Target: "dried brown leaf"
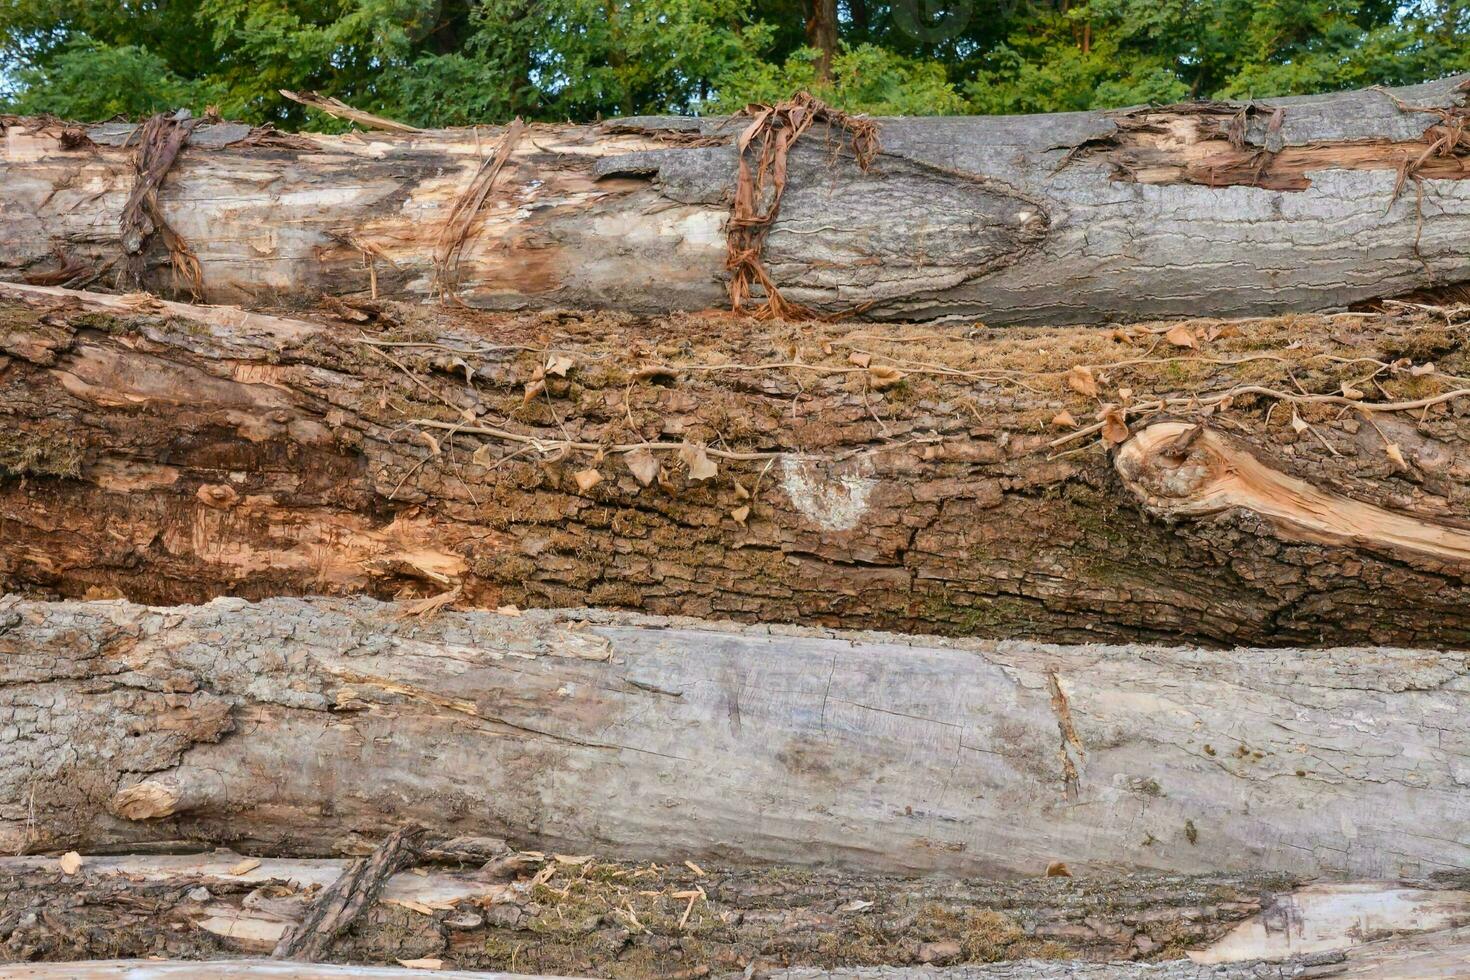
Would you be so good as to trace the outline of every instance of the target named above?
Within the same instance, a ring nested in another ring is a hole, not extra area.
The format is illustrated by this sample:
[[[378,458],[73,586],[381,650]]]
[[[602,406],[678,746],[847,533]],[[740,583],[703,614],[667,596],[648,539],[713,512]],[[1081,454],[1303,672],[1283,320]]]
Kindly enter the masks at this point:
[[[59,860],[59,866],[64,875],[71,876],[76,874],[82,867],[82,859],[77,851],[69,851],[62,856]]]
[[[652,452],[646,449],[640,448],[624,453],[624,461],[630,471],[642,486],[646,487],[651,485],[659,475],[660,465]]]
[[[1046,869],[1046,876],[1051,877],[1072,877],[1071,873],[1066,864],[1060,861],[1054,861],[1049,864]]]
[[[710,459],[704,446],[685,442],[679,451],[679,457],[687,466],[689,479],[699,481],[711,479],[717,475],[719,466]]]
[[[750,513],[750,507],[747,505],[741,505],[730,512],[730,516],[739,524],[744,526]]]
[[[1291,419],[1291,426],[1294,431],[1299,434],[1305,431],[1310,427],[1308,423],[1303,420],[1299,415],[1294,412]]]
[[[1436,371],[1436,365],[1431,362],[1420,365],[1409,366],[1408,370],[1411,376],[1418,377],[1434,374]]]
[[[1127,440],[1129,436],[1129,431],[1124,414],[1118,406],[1108,403],[1098,415],[1102,423],[1102,437],[1110,444],[1117,445]]]
[[[526,384],[523,399],[523,403],[528,403],[546,390],[544,380],[537,378]]]
[[[1409,466],[1399,446],[1395,443],[1391,442],[1387,442],[1385,448],[1387,454],[1396,467],[1403,470],[1407,470]]]
[[[877,390],[883,390],[899,383],[905,378],[905,373],[889,365],[871,365],[868,369],[868,377],[870,385]]]
[[[443,959],[428,957],[430,958],[404,959],[397,959],[396,961],[400,966],[411,969],[418,969],[432,971],[438,971],[443,969],[444,963]]]
[[[596,468],[589,468],[575,472],[573,477],[580,491],[585,493],[603,481],[601,473]]]
[[[871,361],[871,355],[859,352],[854,352],[848,355],[848,361],[855,366],[862,368],[867,368]]]
[[[544,368],[544,374],[556,375],[564,378],[575,362],[571,356],[563,354],[549,356]]]
[[[1341,386],[1341,393],[1343,397],[1352,400],[1360,400],[1365,397],[1363,392],[1355,387],[1349,382],[1343,382]]]
[[[430,451],[431,456],[437,456],[441,454],[440,444],[436,438],[426,431],[420,430],[417,434],[420,440]]]
[[[1072,416],[1070,412],[1063,410],[1055,415],[1051,421],[1051,425],[1061,428],[1076,428],[1077,424],[1076,419]]]
[[[1066,376],[1067,385],[1074,391],[1087,397],[1096,397],[1099,392],[1099,387],[1092,371],[1089,367],[1082,365],[1076,365],[1069,370]]]
[[[1197,349],[1199,345],[1198,341],[1193,332],[1185,324],[1177,324],[1164,333],[1165,340],[1176,347]]]

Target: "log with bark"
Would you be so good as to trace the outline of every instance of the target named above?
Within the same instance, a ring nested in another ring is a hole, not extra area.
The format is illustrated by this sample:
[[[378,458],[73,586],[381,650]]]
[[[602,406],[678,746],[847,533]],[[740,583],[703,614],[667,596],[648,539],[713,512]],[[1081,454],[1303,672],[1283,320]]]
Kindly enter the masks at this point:
[[[870,329],[699,316],[646,320],[618,314],[507,315],[359,304],[310,320],[26,286],[0,285],[0,588],[46,597],[119,597],[159,604],[311,593],[436,596],[469,605],[614,606],[661,614],[1069,641],[1174,638],[1217,644],[1470,644],[1470,488],[1465,461],[1470,354],[1464,308],[1234,321],[1204,320],[1120,329],[982,329],[959,323]]]
[[[1467,865],[1470,670],[1464,653],[1386,649],[1288,650],[1065,646],[727,626],[590,611],[465,612],[361,599],[221,599],[196,607],[150,608],[117,601],[37,603],[8,598],[0,616],[0,851],[232,847],[254,854],[319,856],[355,850],[412,821],[442,836],[504,836],[527,846],[638,859],[833,864],[868,870],[1040,875],[1059,861],[1073,871],[1256,872],[1421,878]]]
[[[422,867],[393,876],[383,894],[330,949],[332,959],[362,964],[435,964],[455,969],[639,978],[851,968],[869,964],[941,966],[1043,958],[1055,962],[1142,961],[1164,964],[1186,958],[1200,964],[1331,961],[1386,936],[1438,938],[1465,920],[1470,892],[1369,882],[1297,886],[1286,876],[1168,876],[1036,877],[1007,882],[904,878],[783,868],[749,871],[685,865],[633,865],[580,856],[531,855],[515,882],[477,870]],[[255,859],[220,851],[205,855],[87,857],[66,872],[55,858],[0,858],[0,960],[61,962],[98,954],[194,961],[261,954],[276,943],[346,868],[346,861]],[[279,963],[274,976],[293,976]]]
[[[828,313],[856,310],[884,319],[976,315],[1001,323],[1056,323],[1313,310],[1464,282],[1470,275],[1470,132],[1463,126],[1468,75],[1405,88],[1245,103],[1210,103],[1038,116],[882,120],[880,157],[865,171],[841,146],[840,132],[818,124],[797,142],[777,220],[764,249],[765,266],[787,299]],[[640,118],[593,125],[298,137],[194,120],[84,127],[7,117],[0,166],[0,265],[9,277],[52,283],[109,283],[151,264],[141,281],[223,302],[313,302],[322,292],[407,298],[453,295],[473,306],[500,308],[607,307],[650,313],[721,306],[726,299],[726,222],[737,171],[734,141],[749,119]]]

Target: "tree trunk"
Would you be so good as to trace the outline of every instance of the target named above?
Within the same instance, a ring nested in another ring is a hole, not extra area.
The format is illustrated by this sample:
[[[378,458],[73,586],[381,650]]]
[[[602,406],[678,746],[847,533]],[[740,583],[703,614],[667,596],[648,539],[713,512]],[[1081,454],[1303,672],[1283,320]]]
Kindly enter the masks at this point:
[[[837,52],[839,40],[838,33],[837,0],[808,0],[810,12],[805,28],[807,46],[816,50],[820,53],[814,65],[817,81],[830,82],[832,75],[832,62]]]
[[[523,879],[512,882],[481,871],[421,867],[392,877],[381,897],[331,949],[333,959],[365,964],[439,960],[446,968],[634,978],[738,974],[751,964],[763,975],[777,969],[850,968],[878,962],[892,966],[1027,959],[1153,961],[1162,969],[1186,956],[1231,976],[1217,964],[1311,957],[1360,947],[1383,935],[1432,937],[1454,927],[1470,908],[1470,892],[1368,883],[1297,886],[1286,876],[1168,876],[1036,877],[1007,882],[915,879],[781,868],[747,870],[620,864],[583,856],[555,858],[525,855]],[[158,956],[193,961],[266,952],[347,869],[344,861],[252,859],[217,851],[206,855],[88,857],[68,876],[53,858],[0,858],[0,959],[62,962],[104,952],[109,956]],[[291,976],[289,964],[278,963],[276,976]]]
[[[453,590],[468,605],[613,606],[664,614],[1065,641],[1180,639],[1217,644],[1470,645],[1470,488],[1465,467],[1467,327],[1454,310],[1159,325],[1110,334],[1088,329],[983,332],[960,325],[894,326],[879,336],[853,328],[697,317],[649,321],[609,314],[521,316],[343,306],[320,322],[33,287],[0,285],[0,510],[0,588],[56,597],[124,597],[153,604],[320,593],[427,596]]]
[[[1335,308],[1366,299],[1442,287],[1470,279],[1470,165],[1461,128],[1466,75],[1390,92],[1372,90],[1254,104],[1196,103],[1166,108],[1016,117],[883,120],[881,156],[866,173],[834,145],[840,134],[819,126],[797,142],[780,214],[764,250],[766,266],[787,299],[826,312],[861,310],[874,317],[979,316],[999,324],[1072,323],[1187,315],[1240,315]],[[725,305],[726,222],[736,171],[733,143],[745,120],[644,118],[590,126],[535,126],[514,144],[483,202],[483,163],[494,156],[505,130],[286,137],[233,124],[199,126],[163,181],[158,208],[184,247],[153,247],[151,283],[158,289],[198,286],[210,301],[313,303],[322,292],[420,299],[450,292],[469,305],[504,309],[594,307],[657,313]],[[68,129],[47,121],[8,118],[0,167],[0,265],[13,277],[56,283],[112,282],[117,272],[119,219],[133,184],[131,126],[116,124]]]
[[[1470,862],[1470,798],[1464,791],[1470,712],[1467,654],[1391,649],[1236,651],[909,640],[889,635],[734,627],[588,611],[501,614],[387,606],[365,599],[217,600],[201,607],[147,608],[120,602],[38,604],[9,598],[0,609],[0,850],[19,851],[225,845],[264,855],[341,853],[413,821],[442,836],[503,836],[531,846],[633,859],[834,865],[869,871],[1042,875],[1059,862],[1077,874],[1141,870],[1423,878]]]

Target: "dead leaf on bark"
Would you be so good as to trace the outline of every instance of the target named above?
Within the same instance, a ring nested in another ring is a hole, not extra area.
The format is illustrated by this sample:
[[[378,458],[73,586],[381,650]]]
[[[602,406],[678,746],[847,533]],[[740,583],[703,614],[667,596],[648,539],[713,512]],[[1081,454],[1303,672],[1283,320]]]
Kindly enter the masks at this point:
[[[852,364],[861,368],[868,368],[871,361],[871,355],[859,352],[850,353],[847,360]]]
[[[593,467],[575,472],[573,477],[580,491],[586,492],[602,482],[603,478],[600,472]]]
[[[71,876],[76,874],[82,866],[82,859],[78,852],[74,851],[69,851],[59,859],[59,866],[64,875]]]
[[[1302,419],[1297,413],[1293,412],[1290,425],[1294,431],[1299,434],[1309,428],[1309,424]]]
[[[1408,369],[1411,376],[1418,377],[1434,374],[1436,370],[1435,364],[1431,362],[1420,365],[1411,365]]]
[[[487,443],[477,448],[471,455],[471,460],[473,464],[481,466],[488,466],[493,461],[494,455],[492,445]]]
[[[743,485],[739,480],[733,481],[736,499],[741,500],[746,500],[750,498],[751,494]]]
[[[574,855],[554,854],[553,859],[556,863],[569,866],[578,866],[585,865],[593,859],[593,855]]]
[[[699,481],[711,479],[718,474],[718,466],[709,458],[705,447],[697,444],[685,443],[679,451],[679,457],[687,466],[689,479]]]
[[[646,449],[635,449],[624,454],[624,461],[630,471],[642,486],[646,487],[651,485],[659,475],[660,465],[652,452]]]
[[[246,874],[260,867],[261,861],[255,858],[246,858],[229,867],[229,874],[237,876]]]
[[[1352,400],[1360,400],[1365,397],[1363,392],[1355,387],[1350,382],[1343,382],[1341,386],[1341,393],[1343,397]]]
[[[544,369],[545,374],[565,377],[575,362],[571,356],[563,354],[549,356]]]
[[[750,512],[750,507],[747,505],[742,505],[731,511],[731,516],[738,524],[745,525]]]
[[[1051,425],[1061,428],[1076,428],[1077,423],[1074,417],[1067,411],[1063,410],[1055,415],[1051,421]]]
[[[1073,390],[1087,397],[1096,397],[1099,392],[1099,386],[1091,369],[1083,365],[1076,365],[1071,368],[1067,374],[1066,379],[1068,386]]]
[[[539,378],[526,384],[523,399],[523,403],[528,403],[540,394],[545,391],[545,382]]]
[[[871,365],[868,369],[869,384],[876,390],[884,390],[897,384],[904,379],[905,374],[896,368],[886,365]]]
[[[518,617],[521,615],[521,610],[515,605],[511,604],[496,607],[495,612],[500,615]]]
[[[1385,449],[1387,454],[1396,467],[1403,470],[1407,470],[1409,466],[1399,446],[1395,443],[1387,441]]]
[[[443,960],[438,958],[419,958],[417,959],[397,959],[396,962],[403,967],[413,969],[419,969],[433,971],[438,971],[443,969]]]
[[[1103,438],[1110,444],[1117,445],[1127,440],[1129,436],[1129,430],[1123,412],[1118,406],[1108,403],[1098,415],[1103,424],[1102,429]]]
[[[421,430],[418,433],[419,438],[430,451],[430,456],[436,456],[440,455],[441,451],[438,440],[428,432]]]
[[[1193,332],[1185,324],[1176,324],[1167,331],[1164,336],[1166,341],[1177,347],[1195,349],[1199,346],[1198,341]]]
[[[1051,877],[1072,877],[1071,873],[1066,864],[1060,861],[1050,862],[1046,869],[1046,876]]]

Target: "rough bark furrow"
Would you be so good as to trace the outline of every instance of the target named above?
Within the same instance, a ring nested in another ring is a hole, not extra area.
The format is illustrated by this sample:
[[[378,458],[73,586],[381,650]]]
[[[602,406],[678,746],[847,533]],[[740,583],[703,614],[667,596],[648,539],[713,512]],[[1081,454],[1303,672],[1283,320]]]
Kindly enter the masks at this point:
[[[744,629],[595,612],[463,613],[441,610],[429,619],[366,599],[219,600],[200,607],[150,608],[115,602],[41,604],[7,599],[0,614],[0,849],[19,850],[227,844],[252,853],[321,855],[356,848],[412,821],[445,836],[505,836],[525,844],[608,857],[837,864],[872,870],[1040,874],[1058,860],[1078,873],[1137,869],[1419,878],[1465,866],[1470,675],[1464,654],[1385,649],[1224,651],[929,640],[772,627]]]
[[[1470,166],[1464,144],[1438,142],[1464,110],[1466,75],[1402,89],[1361,91],[1256,104],[1196,104],[1155,109],[1013,117],[885,119],[878,165],[866,174],[815,130],[797,144],[780,216],[767,243],[765,263],[787,299],[828,313],[861,308],[872,317],[922,319],[948,313],[986,317],[998,323],[1070,323],[1202,314],[1237,315],[1321,309],[1470,279]],[[161,187],[159,211],[200,263],[205,297],[218,302],[313,302],[321,292],[423,299],[443,287],[441,235],[503,131],[450,131],[283,138],[223,123],[198,126]],[[646,118],[593,126],[535,126],[513,149],[458,262],[456,295],[473,306],[506,309],[594,306],[658,313],[724,304],[725,222],[736,171],[732,145],[740,121]],[[47,283],[114,281],[119,216],[133,185],[126,124],[68,130],[52,121],[6,118],[0,170],[0,268]],[[170,250],[157,246],[151,283],[160,290],[193,283],[193,269],[169,269]]]
[[[1466,378],[1470,373],[1465,316],[1452,310],[1163,325],[1113,333],[1084,329],[982,331],[961,324],[889,327],[881,337],[856,326],[761,324],[710,316],[644,320],[615,314],[500,315],[349,306],[319,321],[0,284],[0,587],[47,597],[123,597],[157,604],[320,592],[427,596],[452,590],[467,605],[615,606],[662,614],[1059,640],[1178,638],[1212,643],[1470,645]],[[684,444],[707,444],[718,473],[700,481],[677,451]],[[1091,431],[1099,412],[1134,429],[1116,451]],[[1199,421],[1206,429],[1178,453],[1176,443]]]

